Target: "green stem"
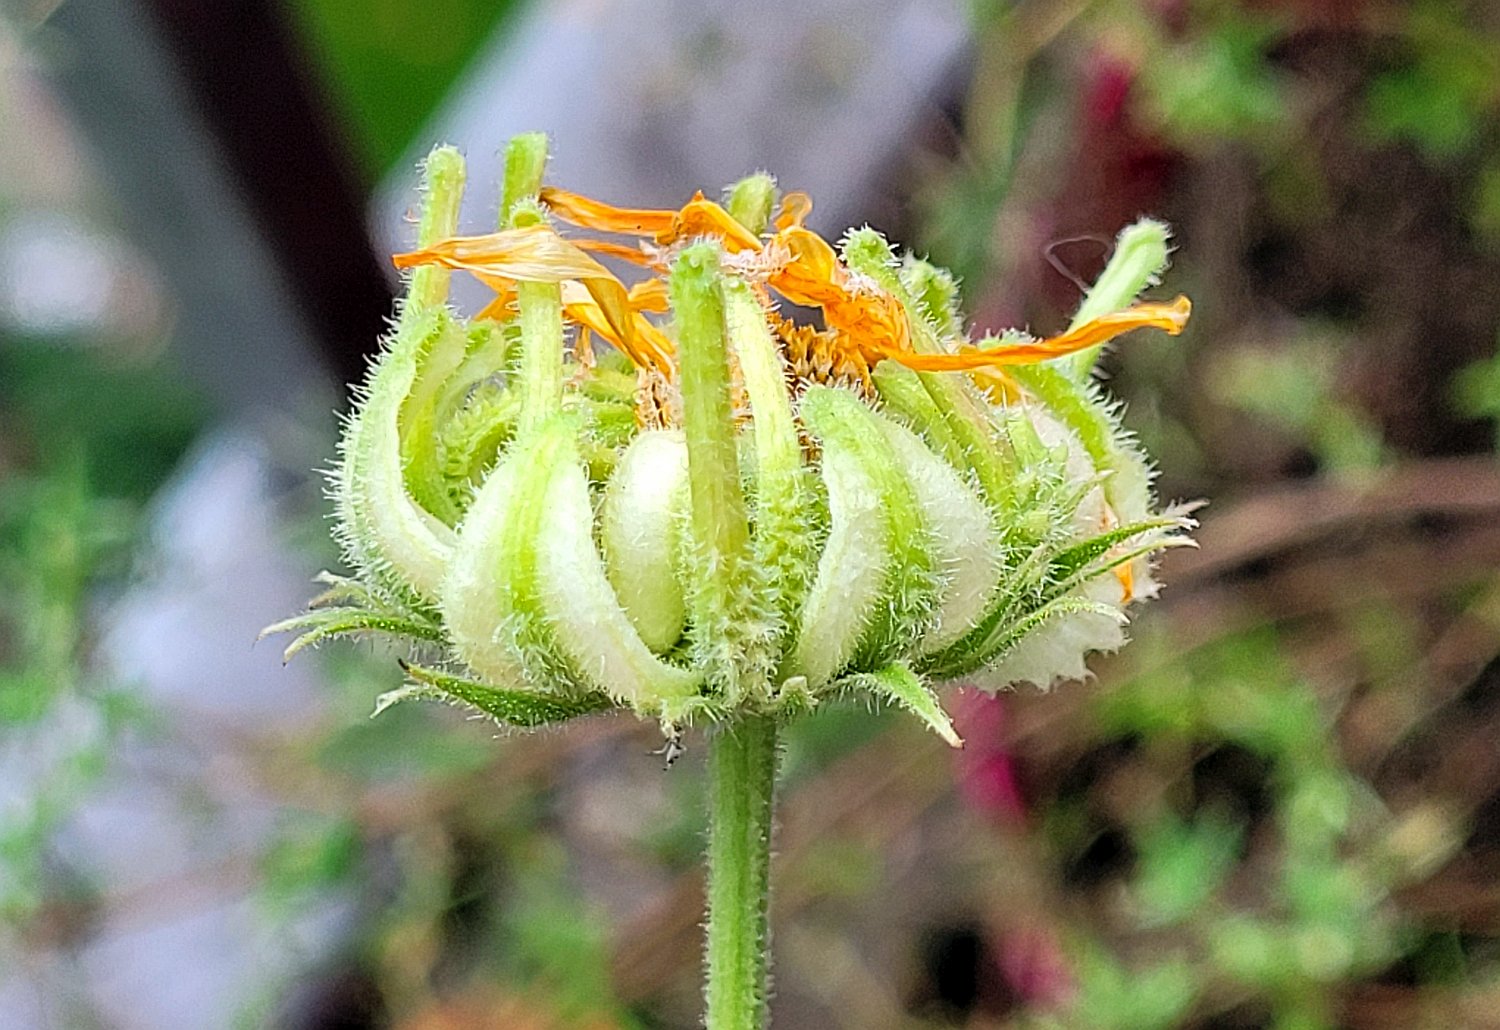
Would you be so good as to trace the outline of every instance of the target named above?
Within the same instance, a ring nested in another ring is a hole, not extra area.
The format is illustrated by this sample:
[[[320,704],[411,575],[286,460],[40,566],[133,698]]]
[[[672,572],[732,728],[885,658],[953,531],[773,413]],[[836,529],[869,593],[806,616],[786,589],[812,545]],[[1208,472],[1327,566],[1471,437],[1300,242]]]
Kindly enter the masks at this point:
[[[517,285],[521,338],[520,381],[523,392],[520,428],[523,432],[536,428],[561,409],[563,388],[563,360],[564,338],[560,289],[557,284],[522,282]]]
[[[677,333],[682,422],[687,447],[690,511],[689,525],[694,556],[689,605],[696,659],[708,670],[712,688],[730,708],[739,705],[750,692],[766,693],[766,661],[754,638],[753,589],[748,508],[740,474],[718,249],[709,243],[696,243],[683,250],[674,265],[669,288]]]
[[[769,957],[768,897],[774,787],[777,759],[777,728],[773,716],[748,715],[729,725],[714,738],[710,752],[708,878],[706,1026],[710,1030],[762,1030],[767,1024]]]
[[[520,428],[523,432],[536,428],[558,411],[562,404],[564,334],[560,284],[522,281],[516,285],[521,340],[519,377],[523,392]],[[504,183],[501,206],[501,227],[514,229],[546,223],[546,214],[534,198],[540,190],[548,143],[544,133],[529,133],[513,136],[506,147]]]
[[[1106,267],[1090,290],[1069,326],[1070,331],[1091,320],[1129,306],[1143,290],[1156,281],[1169,262],[1169,232],[1166,224],[1150,219],[1143,219],[1122,230],[1117,239],[1114,252]],[[1102,349],[1102,344],[1079,352],[1068,359],[1066,364],[1076,380],[1088,380]]]
[[[462,155],[453,147],[439,146],[430,153],[423,166],[424,179],[423,198],[417,237],[418,247],[427,247],[457,233],[459,210],[465,180],[465,165]],[[451,271],[434,263],[419,267],[411,273],[403,314],[403,322],[446,302]]]
[[[508,228],[517,206],[522,200],[535,197],[541,188],[547,158],[548,142],[545,133],[535,132],[515,135],[509,139],[505,152],[502,196],[498,222],[501,229]]]

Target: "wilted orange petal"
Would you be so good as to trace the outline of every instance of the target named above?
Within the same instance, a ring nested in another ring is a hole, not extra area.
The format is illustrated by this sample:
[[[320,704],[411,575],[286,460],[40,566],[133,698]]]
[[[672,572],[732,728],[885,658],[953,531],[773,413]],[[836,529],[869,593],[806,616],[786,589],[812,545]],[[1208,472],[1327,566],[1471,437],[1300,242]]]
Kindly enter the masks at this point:
[[[452,268],[501,276],[515,281],[560,282],[568,279],[613,278],[607,269],[575,245],[563,239],[547,226],[538,225],[470,237],[450,237],[428,247],[392,257],[395,266],[402,269],[425,264],[437,264]]]
[[[568,222],[598,231],[651,237],[659,244],[665,245],[695,236],[710,236],[720,239],[731,252],[747,249],[760,249],[760,240],[743,227],[718,204],[708,200],[699,192],[679,211],[619,208],[589,198],[552,187],[544,187],[540,196],[556,216]]]
[[[573,239],[572,242],[581,249],[619,259],[644,267],[655,267],[661,263],[657,255],[644,251],[638,246],[610,241],[587,239]]]
[[[730,253],[746,250],[759,250],[762,245],[758,237],[743,226],[720,205],[704,198],[699,194],[682,209],[669,232],[657,235],[657,242],[664,244],[698,236],[712,236],[720,239]]]
[[[633,310],[629,312],[631,332],[623,333],[612,323],[585,284],[574,282],[563,283],[563,309],[566,317],[609,341],[639,367],[648,367],[671,376],[673,347],[669,339],[653,324]]]
[[[669,309],[669,292],[667,280],[658,278],[650,278],[637,283],[629,289],[628,296],[631,306],[638,311],[648,311],[656,313],[666,313]]]
[[[976,369],[971,377],[979,387],[988,392],[997,403],[1014,403],[1024,395],[1018,383],[1008,374],[998,367],[989,369]]]
[[[774,223],[775,230],[782,231],[792,228],[802,228],[813,207],[812,201],[809,195],[800,191],[792,191],[783,196]]]
[[[509,320],[516,313],[513,306],[516,298],[514,292],[499,294],[475,315],[476,320],[490,320],[501,322]]]
[[[790,228],[778,232],[774,242],[789,255],[780,268],[770,274],[768,283],[791,302],[812,306],[824,306],[838,303],[850,296],[846,284],[847,277],[832,246],[824,239],[811,231],[799,228]]]
[[[618,208],[569,191],[547,186],[540,191],[539,197],[558,218],[576,225],[601,231],[635,235],[657,235],[671,230],[678,212],[666,210]]]
[[[989,349],[964,348],[957,354],[886,354],[913,369],[927,371],[960,371],[984,367],[1038,363],[1102,344],[1125,332],[1139,328],[1158,328],[1176,336],[1186,326],[1191,310],[1190,301],[1182,295],[1169,304],[1152,303],[1137,305],[1090,321],[1072,331],[1039,341],[1015,344]]]
[[[452,237],[416,251],[394,256],[393,261],[399,269],[425,264],[437,264],[469,272],[499,291],[511,282],[581,282],[619,338],[629,340],[635,331],[625,287],[602,264],[543,224],[471,237]]]

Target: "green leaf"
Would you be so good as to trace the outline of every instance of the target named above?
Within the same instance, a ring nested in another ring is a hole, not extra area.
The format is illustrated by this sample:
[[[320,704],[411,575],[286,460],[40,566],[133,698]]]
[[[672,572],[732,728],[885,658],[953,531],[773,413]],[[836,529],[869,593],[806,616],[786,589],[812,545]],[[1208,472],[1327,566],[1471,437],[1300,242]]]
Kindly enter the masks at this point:
[[[400,666],[414,684],[380,695],[372,716],[378,715],[400,701],[419,696],[437,696],[471,705],[505,725],[528,728],[559,722],[613,707],[613,701],[601,694],[589,694],[578,697],[548,696],[531,691],[497,687],[402,661]]]
[[[1076,596],[1063,596],[1052,600],[1017,618],[1002,620],[982,641],[972,644],[967,640],[937,656],[932,664],[923,670],[936,678],[946,678],[996,662],[1026,635],[1038,629],[1053,619],[1080,613],[1092,613],[1120,619],[1118,608]]]
[[[1143,831],[1138,841],[1140,852],[1140,873],[1136,889],[1142,903],[1155,921],[1166,924],[1176,923],[1189,917],[1215,892],[1235,862],[1241,838],[1240,830],[1218,819],[1207,818],[1193,824],[1184,824],[1171,817]]]
[[[947,713],[943,709],[934,691],[904,663],[894,663],[876,672],[856,677],[856,682],[888,700],[896,703],[920,719],[952,747],[959,748],[963,746],[963,742],[956,732]]]
[[[1065,580],[1085,569],[1107,553],[1110,549],[1135,537],[1160,529],[1190,529],[1191,522],[1179,517],[1169,515],[1121,526],[1083,541],[1068,548],[1052,559],[1051,567],[1058,580]],[[1168,546],[1163,541],[1159,546]]]
[[[283,651],[283,661],[288,663],[299,651],[327,639],[363,632],[376,632],[440,643],[444,638],[441,629],[433,624],[385,612],[349,607],[318,609],[275,623],[262,630],[258,640],[279,633],[301,631],[299,636]]]

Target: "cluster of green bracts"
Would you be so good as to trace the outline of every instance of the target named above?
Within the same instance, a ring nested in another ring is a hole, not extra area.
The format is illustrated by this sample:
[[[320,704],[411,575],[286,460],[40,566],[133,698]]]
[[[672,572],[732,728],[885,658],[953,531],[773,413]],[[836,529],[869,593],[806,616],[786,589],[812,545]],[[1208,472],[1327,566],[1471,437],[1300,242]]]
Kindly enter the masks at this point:
[[[626,707],[673,728],[690,721],[803,711],[829,695],[861,689],[910,709],[948,739],[957,740],[927,684],[962,677],[990,686],[1082,676],[1087,653],[1119,646],[1125,601],[1153,593],[1148,556],[1185,539],[1182,514],[1153,512],[1147,464],[1076,357],[1006,368],[1002,387],[953,372],[916,372],[890,360],[873,368],[874,397],[841,382],[797,381],[755,282],[707,238],[666,255],[676,369],[668,427],[637,428],[638,373],[620,356],[570,362],[560,282],[519,281],[511,319],[466,321],[446,305],[447,268],[415,270],[397,323],[347,424],[334,483],[341,540],[356,577],[338,580],[310,613],[275,627],[303,631],[292,650],[334,634],[373,630],[417,639],[408,688],[391,697],[433,693],[476,706],[505,723],[533,725],[608,706]],[[915,258],[899,263],[877,233],[853,231],[841,246],[847,268],[903,302],[915,347],[939,354],[961,343],[952,278]],[[1166,263],[1165,231],[1149,221],[1129,229],[1084,314],[1125,307]],[[428,159],[419,244],[454,235],[464,173],[458,153],[441,147]],[[504,202],[509,226],[546,219],[534,196],[541,168],[536,136],[513,142]],[[769,198],[743,184],[730,197],[753,196],[763,224]]]

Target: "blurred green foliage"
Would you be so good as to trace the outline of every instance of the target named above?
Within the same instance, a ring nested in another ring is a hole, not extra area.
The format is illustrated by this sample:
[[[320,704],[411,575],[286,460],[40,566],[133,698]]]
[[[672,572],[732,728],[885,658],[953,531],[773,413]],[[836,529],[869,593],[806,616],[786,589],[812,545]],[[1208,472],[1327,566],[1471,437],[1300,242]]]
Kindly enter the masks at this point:
[[[120,365],[92,350],[49,342],[0,339],[0,546],[0,710],[0,747],[26,759],[24,800],[0,817],[0,917],[19,920],[36,913],[56,890],[74,891],[79,885],[55,882],[49,862],[49,836],[106,768],[111,742],[125,729],[147,727],[150,720],[127,684],[107,682],[89,659],[99,598],[128,575],[146,504],[202,423],[204,409],[193,394],[159,366]]]
[[[427,144],[418,145],[417,136],[466,66],[519,4],[514,0],[375,0],[355,4],[340,0],[291,0],[289,7],[323,69],[339,109],[346,115],[354,149],[372,175],[382,173],[418,149],[425,153]]]

